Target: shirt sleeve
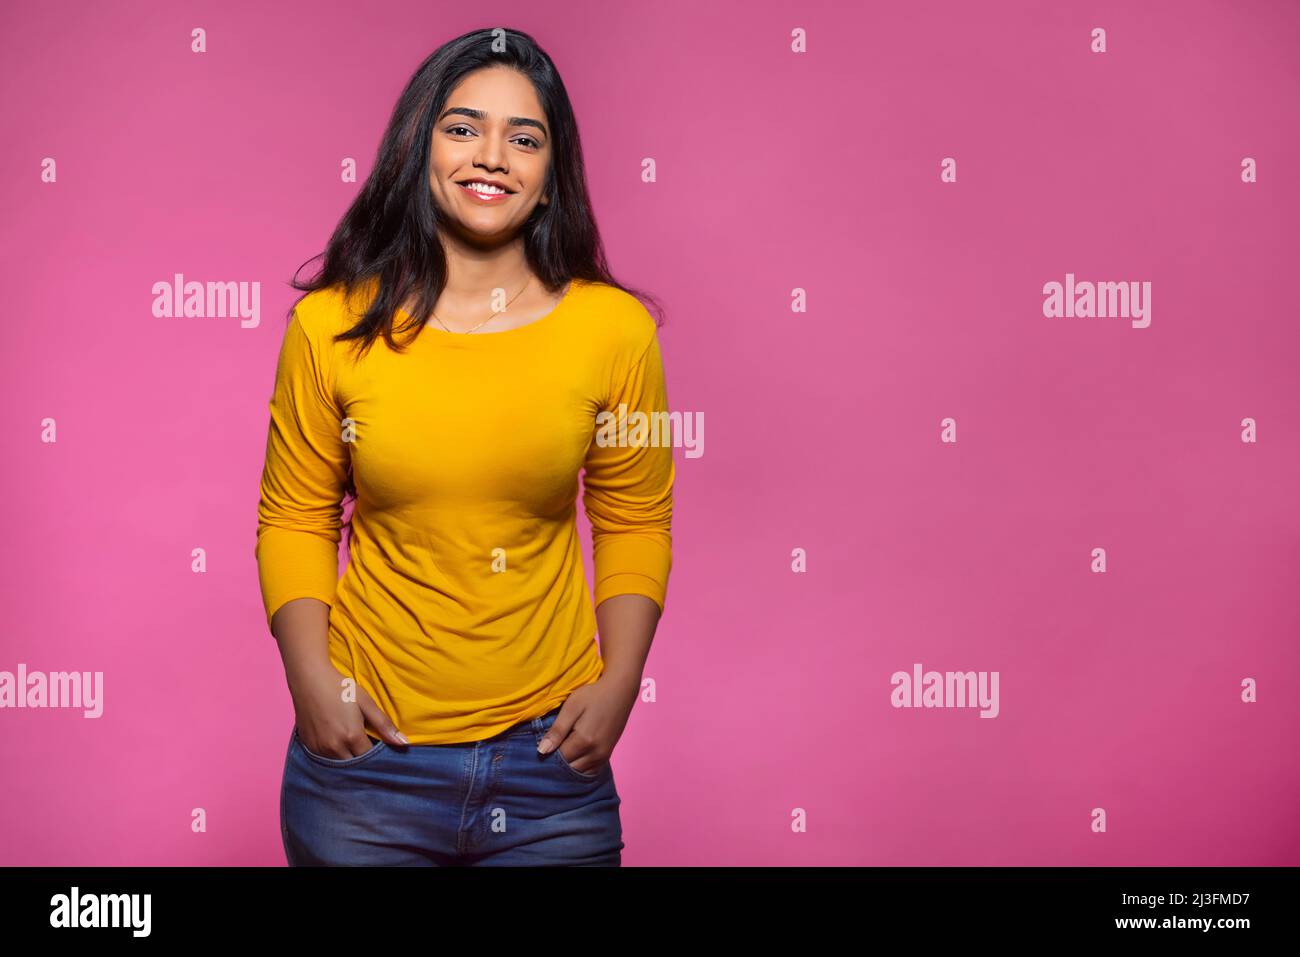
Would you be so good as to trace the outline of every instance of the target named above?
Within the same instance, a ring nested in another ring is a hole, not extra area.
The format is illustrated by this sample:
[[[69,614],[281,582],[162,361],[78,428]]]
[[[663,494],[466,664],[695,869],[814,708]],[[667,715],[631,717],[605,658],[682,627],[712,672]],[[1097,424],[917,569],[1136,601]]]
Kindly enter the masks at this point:
[[[658,337],[652,332],[650,341],[627,370],[626,377],[614,387],[603,411],[612,413],[614,435],[620,431],[620,408],[626,419],[626,442],[609,445],[600,441],[602,425],[608,417],[597,417],[596,432],[585,461],[583,504],[591,526],[595,577],[594,605],[619,594],[639,594],[653,599],[663,613],[672,560],[671,525],[675,472],[670,431],[667,425],[667,395]],[[644,412],[650,421],[643,430],[634,429],[638,412]]]
[[[296,308],[281,345],[270,409],[270,419],[258,510],[258,526],[255,553],[268,628],[276,611],[288,601],[309,596],[333,606],[338,579],[338,546],[341,539],[342,500],[345,494],[350,455],[342,433],[342,415],[333,398],[332,374],[322,355],[328,353],[304,326]]]

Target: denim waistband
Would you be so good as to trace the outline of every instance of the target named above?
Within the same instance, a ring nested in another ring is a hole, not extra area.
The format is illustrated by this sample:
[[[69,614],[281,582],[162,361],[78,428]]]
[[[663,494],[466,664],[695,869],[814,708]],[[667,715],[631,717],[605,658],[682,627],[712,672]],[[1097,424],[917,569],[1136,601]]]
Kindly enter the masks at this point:
[[[484,741],[497,741],[509,738],[541,736],[554,722],[560,710],[559,705],[544,714],[533,718],[526,719],[486,739],[482,739],[478,742],[471,741],[463,742],[458,745],[446,745],[446,747],[471,747]]]
[[[560,710],[559,705],[544,714],[530,719],[526,719],[507,730],[503,735],[509,737],[541,734],[552,725]]]

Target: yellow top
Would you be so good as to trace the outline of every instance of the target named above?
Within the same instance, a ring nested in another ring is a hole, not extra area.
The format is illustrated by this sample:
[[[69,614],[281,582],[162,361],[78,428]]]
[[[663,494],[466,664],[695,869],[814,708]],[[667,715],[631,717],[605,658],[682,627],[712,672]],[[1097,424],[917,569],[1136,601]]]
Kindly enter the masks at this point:
[[[482,740],[556,707],[573,691],[602,675],[594,607],[612,595],[648,595],[663,609],[671,564],[673,462],[662,361],[654,319],[635,297],[607,284],[574,279],[556,308],[543,318],[503,332],[454,333],[428,321],[403,355],[380,340],[357,362],[354,341],[332,342],[332,336],[351,327],[364,309],[334,288],[309,293],[297,305],[280,347],[259,503],[256,556],[267,621],[289,600],[310,596],[329,604],[329,655],[336,669],[357,681],[414,745]],[[583,505],[593,533],[594,597],[589,593],[576,524],[577,477],[584,466]],[[346,571],[338,578],[341,507],[350,461],[356,489]],[[397,328],[410,318],[398,309]]]

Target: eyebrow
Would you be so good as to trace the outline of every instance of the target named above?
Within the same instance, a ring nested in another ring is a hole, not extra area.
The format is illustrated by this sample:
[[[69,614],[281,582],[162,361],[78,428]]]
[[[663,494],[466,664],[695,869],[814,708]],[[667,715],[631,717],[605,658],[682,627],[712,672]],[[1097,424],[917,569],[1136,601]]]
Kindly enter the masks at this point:
[[[481,110],[465,107],[454,107],[446,110],[439,118],[439,122],[446,117],[453,114],[464,115],[480,121],[487,119],[487,113]],[[546,128],[541,122],[534,119],[521,117],[507,117],[506,121],[508,126],[527,126],[534,127],[546,134]]]

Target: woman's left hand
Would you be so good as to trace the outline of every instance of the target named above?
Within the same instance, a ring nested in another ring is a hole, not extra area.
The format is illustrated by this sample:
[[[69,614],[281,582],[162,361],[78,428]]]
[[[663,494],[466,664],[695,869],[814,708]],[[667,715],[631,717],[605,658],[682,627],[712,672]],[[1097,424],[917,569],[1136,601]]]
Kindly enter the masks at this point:
[[[577,771],[588,773],[595,771],[608,761],[625,727],[640,688],[629,688],[627,683],[615,681],[603,675],[594,682],[577,689],[565,700],[554,722],[539,744],[539,753],[545,754],[560,746],[563,759]]]

